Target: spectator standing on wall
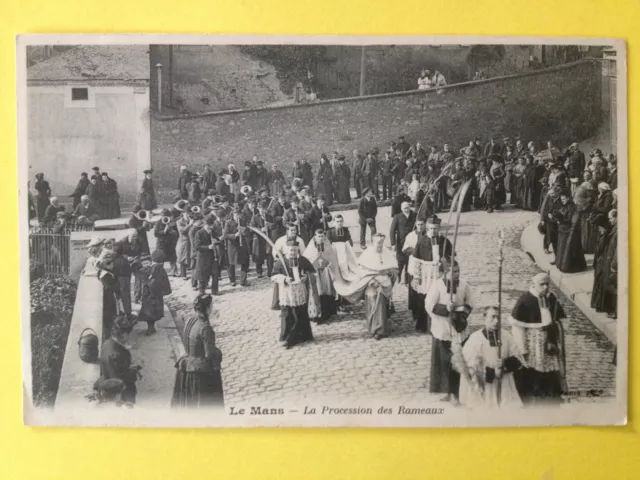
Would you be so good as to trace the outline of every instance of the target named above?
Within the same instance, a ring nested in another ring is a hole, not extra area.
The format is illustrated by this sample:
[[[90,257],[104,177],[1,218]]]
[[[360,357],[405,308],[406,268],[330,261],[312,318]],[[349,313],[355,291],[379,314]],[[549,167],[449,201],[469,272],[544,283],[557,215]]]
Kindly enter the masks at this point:
[[[45,212],[50,203],[51,191],[50,185],[44,178],[44,173],[39,173],[35,175],[35,179],[36,177],[35,188],[37,192],[36,200],[37,216],[39,222],[43,222],[45,216]]]
[[[192,173],[188,171],[187,167],[183,165],[180,168],[180,174],[178,182],[178,187],[179,195],[181,199],[187,199],[188,195],[187,184],[191,182]]]

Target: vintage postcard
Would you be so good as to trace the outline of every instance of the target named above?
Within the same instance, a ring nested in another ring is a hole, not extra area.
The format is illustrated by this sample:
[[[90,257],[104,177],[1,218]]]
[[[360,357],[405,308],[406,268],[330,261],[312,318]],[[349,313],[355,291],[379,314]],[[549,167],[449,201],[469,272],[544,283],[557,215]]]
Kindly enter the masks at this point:
[[[625,424],[627,415],[628,289],[628,224],[626,51],[623,40],[578,38],[191,36],[153,35],[28,35],[17,38],[24,420],[27,425],[154,427],[266,427],[270,426],[449,427]]]

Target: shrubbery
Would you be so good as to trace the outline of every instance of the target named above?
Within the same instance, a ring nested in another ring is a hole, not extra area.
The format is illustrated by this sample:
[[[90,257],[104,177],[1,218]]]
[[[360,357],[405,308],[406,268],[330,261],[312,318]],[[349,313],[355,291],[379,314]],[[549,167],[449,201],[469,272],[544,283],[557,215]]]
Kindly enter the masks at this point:
[[[57,393],[77,288],[76,284],[68,277],[51,278],[41,277],[32,281],[30,285],[31,301],[31,331],[32,373],[33,399],[35,405],[43,407],[53,406]]]

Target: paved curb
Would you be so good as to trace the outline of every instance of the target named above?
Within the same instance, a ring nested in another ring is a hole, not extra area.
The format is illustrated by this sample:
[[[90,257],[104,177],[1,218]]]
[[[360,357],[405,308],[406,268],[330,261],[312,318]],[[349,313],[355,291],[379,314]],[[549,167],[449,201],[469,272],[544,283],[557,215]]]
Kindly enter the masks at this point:
[[[593,281],[593,270],[591,266],[587,271],[574,274],[561,273],[555,266],[551,265],[549,257],[544,252],[540,234],[537,229],[538,220],[525,228],[521,235],[521,249],[532,258],[538,267],[549,273],[551,280],[600,331],[615,345],[617,344],[617,321],[608,317],[603,313],[596,312],[590,305],[590,300]],[[592,263],[592,255],[587,255],[588,263]]]

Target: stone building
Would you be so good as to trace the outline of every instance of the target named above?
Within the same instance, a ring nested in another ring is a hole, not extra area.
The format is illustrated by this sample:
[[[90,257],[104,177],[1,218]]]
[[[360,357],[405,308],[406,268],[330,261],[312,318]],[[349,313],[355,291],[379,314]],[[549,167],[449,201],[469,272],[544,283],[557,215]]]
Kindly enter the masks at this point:
[[[68,195],[73,192],[81,172],[90,173],[93,166],[98,166],[118,182],[122,203],[132,203],[142,181],[143,170],[150,167],[149,72],[148,45],[83,45],[37,63],[27,69],[27,124],[29,179],[39,172],[45,173],[54,193],[64,202],[70,202]]]

